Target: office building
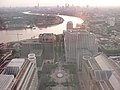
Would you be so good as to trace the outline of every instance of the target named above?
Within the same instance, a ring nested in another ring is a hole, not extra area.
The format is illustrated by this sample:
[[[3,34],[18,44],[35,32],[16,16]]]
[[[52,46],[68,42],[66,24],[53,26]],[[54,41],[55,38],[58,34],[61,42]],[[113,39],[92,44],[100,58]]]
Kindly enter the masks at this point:
[[[79,30],[72,29],[74,30],[70,30],[64,31],[64,36],[65,34],[64,38],[65,54],[67,63],[68,62],[77,63],[77,65],[78,69],[82,70],[82,59],[83,55],[89,55],[91,56],[97,53],[97,44],[95,40],[95,35],[91,33],[90,33],[87,31],[83,29],[77,29]]]
[[[39,41],[42,43],[53,43],[56,39],[55,35],[52,33],[46,33],[44,34],[40,34],[39,37]]]
[[[54,45],[56,43],[54,43],[56,39],[54,34],[50,33],[45,33],[47,34],[40,34],[38,39],[31,39],[25,40],[21,42],[21,50],[20,57],[26,57],[27,55],[27,54],[31,53],[35,53],[37,51],[39,53],[41,53],[42,50],[43,59],[45,60],[49,60],[54,61],[55,56]],[[37,56],[37,53],[36,54]]]
[[[107,22],[110,26],[114,26],[115,24],[115,17],[108,17]]]
[[[66,30],[72,30],[73,28],[73,23],[74,22],[70,21],[67,23]]]
[[[101,53],[98,54],[92,57],[86,56],[83,57],[84,61],[83,59],[83,66],[82,75],[81,77],[83,80],[84,89],[87,90],[120,90],[120,63],[117,63],[112,60],[113,59],[107,59],[109,58],[105,55]]]
[[[6,75],[0,74],[0,90],[11,90],[12,86],[12,83],[14,79],[14,75]]]
[[[40,85],[40,79],[42,68],[43,70],[44,63],[48,62],[52,62],[53,64],[55,57],[54,43],[55,41],[55,35],[50,33],[46,33],[48,34],[41,34],[40,33],[39,38],[33,39],[24,40],[21,42],[20,51],[20,57],[22,58],[26,58],[29,53],[35,53],[36,58],[36,62],[38,77],[38,82]]]
[[[36,58],[34,53],[30,53],[32,54],[29,54],[27,59],[23,58],[18,58],[12,59],[8,65],[7,65],[2,74],[0,74],[0,90],[37,90],[38,84],[38,78],[36,64]]]
[[[54,34],[52,33],[46,33],[44,34],[40,34],[39,37],[39,42],[42,44],[43,48],[43,55],[45,60],[49,60],[54,61],[55,56],[55,52],[54,48],[55,44],[54,42],[56,41],[56,38]]]

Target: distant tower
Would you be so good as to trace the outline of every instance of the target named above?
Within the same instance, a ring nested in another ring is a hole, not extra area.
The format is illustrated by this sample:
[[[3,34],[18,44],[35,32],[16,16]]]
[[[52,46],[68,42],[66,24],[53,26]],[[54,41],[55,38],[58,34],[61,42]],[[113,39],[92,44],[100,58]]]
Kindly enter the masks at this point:
[[[57,5],[57,9],[58,8],[61,6]]]
[[[86,5],[87,10],[89,7],[89,5]]]
[[[69,30],[73,29],[73,22],[71,21],[70,20],[67,24],[67,25],[66,29]]]
[[[38,9],[39,7],[39,2],[37,5]]]

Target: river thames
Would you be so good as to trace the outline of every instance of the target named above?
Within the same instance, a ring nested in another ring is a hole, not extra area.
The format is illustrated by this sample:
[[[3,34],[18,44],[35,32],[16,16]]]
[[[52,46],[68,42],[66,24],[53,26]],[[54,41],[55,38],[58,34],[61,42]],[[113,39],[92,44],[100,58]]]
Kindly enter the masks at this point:
[[[66,29],[66,25],[68,21],[72,21],[73,23],[74,28],[78,22],[79,24],[83,23],[83,20],[79,18],[75,17],[69,16],[60,15],[60,18],[61,16],[64,20],[64,22],[62,24],[56,25],[50,27],[44,28],[29,29],[14,30],[0,31],[0,43],[4,42],[3,43],[14,41],[22,40],[26,39],[30,39],[31,37],[35,37],[39,35],[39,34],[46,33],[47,33],[62,34],[64,29],[65,31]]]

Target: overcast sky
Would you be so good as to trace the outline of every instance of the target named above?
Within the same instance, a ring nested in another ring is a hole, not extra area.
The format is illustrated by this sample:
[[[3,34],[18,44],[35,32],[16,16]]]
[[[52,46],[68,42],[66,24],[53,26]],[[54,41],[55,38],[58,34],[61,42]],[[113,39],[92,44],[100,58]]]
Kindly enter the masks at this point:
[[[18,7],[23,6],[33,6],[37,5],[38,1],[41,7],[42,6],[52,6],[61,5],[65,5],[65,3],[67,3],[71,5],[74,4],[72,5],[85,6],[87,5],[92,6],[120,6],[120,0],[0,0],[0,7],[11,7],[9,6],[13,7],[20,6]]]

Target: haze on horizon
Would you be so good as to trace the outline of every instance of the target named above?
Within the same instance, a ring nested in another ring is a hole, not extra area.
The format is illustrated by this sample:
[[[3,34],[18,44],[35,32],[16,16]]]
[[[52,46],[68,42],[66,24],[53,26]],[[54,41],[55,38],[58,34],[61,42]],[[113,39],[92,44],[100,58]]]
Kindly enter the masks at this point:
[[[39,6],[53,6],[62,5],[60,6],[65,5],[65,3],[70,4],[68,5],[83,6],[87,6],[85,5],[94,6],[120,6],[120,0],[0,0],[0,7],[31,7],[32,5],[32,7],[37,5],[39,2]]]

